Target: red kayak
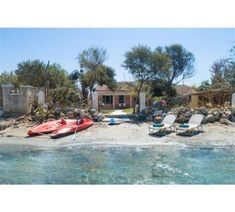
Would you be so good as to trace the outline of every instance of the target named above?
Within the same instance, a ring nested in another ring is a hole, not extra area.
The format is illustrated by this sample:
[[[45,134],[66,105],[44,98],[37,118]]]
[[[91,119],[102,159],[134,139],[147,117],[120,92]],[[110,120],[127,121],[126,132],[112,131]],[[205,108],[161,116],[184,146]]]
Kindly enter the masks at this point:
[[[51,138],[57,138],[67,135],[75,133],[85,129],[93,125],[93,121],[89,119],[84,118],[84,119],[81,120],[79,124],[77,122],[72,124],[68,124],[68,125],[57,130],[52,132],[52,134],[50,134]]]
[[[47,122],[34,127],[29,130],[28,133],[29,136],[33,136],[38,135],[52,133],[52,137],[56,136],[58,134],[67,134],[80,131],[87,128],[93,124],[93,121],[89,119],[85,119],[85,118],[78,124],[77,120],[73,119],[63,119],[52,121]]]

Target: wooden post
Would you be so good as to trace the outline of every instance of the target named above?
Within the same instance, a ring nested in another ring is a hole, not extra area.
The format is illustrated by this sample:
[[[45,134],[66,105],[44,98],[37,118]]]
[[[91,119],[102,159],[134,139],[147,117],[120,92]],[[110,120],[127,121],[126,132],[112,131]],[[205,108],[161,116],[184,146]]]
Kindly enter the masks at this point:
[[[49,84],[48,73],[49,61],[48,62],[45,70],[45,74],[44,78],[45,76],[44,82],[45,96],[45,104],[47,102],[49,90]]]

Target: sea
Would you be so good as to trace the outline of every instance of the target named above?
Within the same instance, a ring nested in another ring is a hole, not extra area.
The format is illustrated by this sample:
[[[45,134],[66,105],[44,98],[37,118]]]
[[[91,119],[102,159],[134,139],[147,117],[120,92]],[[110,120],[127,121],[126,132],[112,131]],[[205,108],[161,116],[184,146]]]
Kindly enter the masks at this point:
[[[0,184],[88,184],[92,185],[97,184],[120,184],[118,185],[127,184],[131,185],[136,184],[154,185],[159,184],[230,184],[235,184],[235,148],[231,147],[195,147],[175,145],[159,146],[123,146],[101,145],[81,145],[51,149],[36,149],[28,146],[18,145],[13,145],[0,144]]]

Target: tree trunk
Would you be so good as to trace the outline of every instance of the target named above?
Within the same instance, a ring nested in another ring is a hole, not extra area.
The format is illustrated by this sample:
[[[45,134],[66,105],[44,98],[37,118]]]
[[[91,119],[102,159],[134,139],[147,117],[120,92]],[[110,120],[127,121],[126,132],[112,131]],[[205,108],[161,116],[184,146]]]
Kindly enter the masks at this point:
[[[87,104],[88,102],[88,92],[86,87],[82,87],[82,92],[83,102]]]
[[[141,83],[138,90],[137,91],[137,102],[136,102],[138,105],[138,109],[137,113],[141,112],[140,111],[140,92],[142,88],[143,84],[143,82],[141,82]]]

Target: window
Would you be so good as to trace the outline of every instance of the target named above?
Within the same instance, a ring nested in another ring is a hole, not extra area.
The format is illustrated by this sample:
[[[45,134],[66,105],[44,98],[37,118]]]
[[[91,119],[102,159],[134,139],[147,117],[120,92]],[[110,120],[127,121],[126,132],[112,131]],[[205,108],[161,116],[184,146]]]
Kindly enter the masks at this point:
[[[119,98],[119,103],[124,103],[124,95],[120,95]]]
[[[106,104],[112,104],[113,102],[113,96],[103,96],[103,103]]]

